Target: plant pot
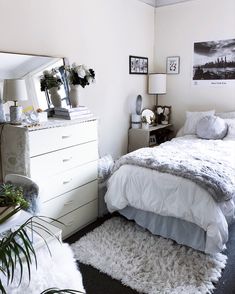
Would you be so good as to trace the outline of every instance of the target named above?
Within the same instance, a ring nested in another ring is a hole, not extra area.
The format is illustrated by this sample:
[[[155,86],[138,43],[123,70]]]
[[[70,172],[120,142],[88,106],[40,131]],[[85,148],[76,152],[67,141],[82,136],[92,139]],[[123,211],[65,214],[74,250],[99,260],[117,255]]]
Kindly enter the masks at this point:
[[[22,210],[20,210],[14,214],[12,215],[11,215],[13,212],[17,207],[18,206],[9,206],[7,207],[0,207],[0,224],[9,219],[13,220],[14,219],[18,217],[20,215],[21,211]]]
[[[79,102],[80,90],[80,86],[78,85],[70,85],[70,87],[69,98],[73,109],[74,108],[75,108],[79,106]]]
[[[50,99],[54,107],[60,108],[62,104],[61,99],[61,98],[58,92],[58,88],[56,87],[52,87],[54,88],[49,89],[50,97]]]

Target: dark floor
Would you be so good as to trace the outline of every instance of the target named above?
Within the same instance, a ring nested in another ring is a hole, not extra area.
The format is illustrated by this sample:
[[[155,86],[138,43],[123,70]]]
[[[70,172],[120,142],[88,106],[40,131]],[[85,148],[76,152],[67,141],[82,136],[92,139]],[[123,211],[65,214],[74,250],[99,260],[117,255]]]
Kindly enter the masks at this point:
[[[96,269],[90,266],[85,265],[80,263],[79,265],[83,278],[84,287],[87,294],[133,294],[138,293],[130,288],[122,285],[119,281],[113,279],[107,275],[100,272]],[[216,291],[215,289],[214,294],[235,294],[235,223],[229,227],[230,235],[229,240],[227,244],[227,249],[225,253],[228,257],[226,268],[224,270],[221,278],[216,286]],[[108,217],[101,218],[75,234],[65,241],[71,244],[76,241],[87,233],[91,231],[95,228],[103,223]]]

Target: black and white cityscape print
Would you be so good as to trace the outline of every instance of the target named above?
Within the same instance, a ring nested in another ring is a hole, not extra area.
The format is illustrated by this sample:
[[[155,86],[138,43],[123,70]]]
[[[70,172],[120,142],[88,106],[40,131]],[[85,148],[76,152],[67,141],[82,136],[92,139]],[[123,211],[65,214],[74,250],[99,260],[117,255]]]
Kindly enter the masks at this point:
[[[196,81],[205,80],[235,80],[235,39],[228,39],[226,40],[200,42],[194,43],[194,51],[193,74],[193,79],[196,85]]]

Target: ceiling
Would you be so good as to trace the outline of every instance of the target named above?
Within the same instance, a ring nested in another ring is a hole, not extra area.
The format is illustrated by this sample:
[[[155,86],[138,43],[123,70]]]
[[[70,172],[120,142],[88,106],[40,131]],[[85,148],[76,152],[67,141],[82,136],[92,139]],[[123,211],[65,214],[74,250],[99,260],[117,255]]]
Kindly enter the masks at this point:
[[[138,0],[140,1],[150,5],[154,7],[157,7],[170,5],[182,2],[190,1],[192,0]]]

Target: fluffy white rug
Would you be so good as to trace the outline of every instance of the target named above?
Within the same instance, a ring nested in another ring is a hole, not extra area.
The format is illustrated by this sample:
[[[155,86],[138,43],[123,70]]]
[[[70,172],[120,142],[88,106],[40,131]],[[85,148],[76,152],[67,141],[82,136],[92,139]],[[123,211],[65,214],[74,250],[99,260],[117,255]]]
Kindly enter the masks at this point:
[[[70,288],[68,289],[78,290],[85,293],[83,286],[81,273],[77,270],[77,266],[71,248],[66,244],[60,244],[57,239],[49,243],[49,247],[51,251],[52,256],[50,255],[48,250],[45,246],[37,250],[37,257],[38,265],[37,270],[34,264],[33,266],[32,264],[31,279],[29,284],[28,274],[25,264],[24,267],[24,274],[22,282],[18,288],[19,274],[19,269],[15,273],[15,278],[13,283],[6,287],[6,280],[4,283],[8,294],[40,294],[43,290],[54,287],[62,289]],[[1,275],[0,277],[3,282],[4,277]]]
[[[217,282],[221,275],[221,270],[225,267],[227,257],[222,254],[218,254],[213,257],[192,249],[188,247],[179,245],[170,240],[155,236],[133,223],[121,218],[117,217],[109,220],[99,227],[72,245],[75,256],[80,262],[91,265],[114,278],[119,280],[124,284],[142,293],[156,294],[157,293],[178,293],[182,294],[211,293],[214,288],[213,283]]]

